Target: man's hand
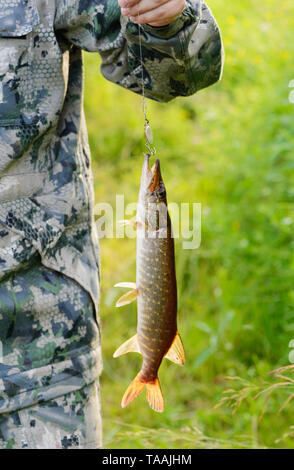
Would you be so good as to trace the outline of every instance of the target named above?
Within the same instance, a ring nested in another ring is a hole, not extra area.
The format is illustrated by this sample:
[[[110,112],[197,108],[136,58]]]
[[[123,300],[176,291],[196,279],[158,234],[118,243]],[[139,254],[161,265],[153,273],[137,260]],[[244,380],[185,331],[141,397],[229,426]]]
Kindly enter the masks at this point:
[[[179,16],[186,6],[186,0],[117,0],[121,8],[122,15],[129,17],[132,22],[139,24],[147,24],[158,27],[167,25],[173,22]]]

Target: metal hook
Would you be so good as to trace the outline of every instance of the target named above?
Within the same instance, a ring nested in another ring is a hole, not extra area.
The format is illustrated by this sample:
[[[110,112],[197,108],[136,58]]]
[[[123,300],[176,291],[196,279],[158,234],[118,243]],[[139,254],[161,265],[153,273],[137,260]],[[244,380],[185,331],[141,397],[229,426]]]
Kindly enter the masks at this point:
[[[148,150],[148,151],[152,156],[156,155],[156,150],[155,146],[151,145],[150,144],[146,139],[146,143],[145,145]]]

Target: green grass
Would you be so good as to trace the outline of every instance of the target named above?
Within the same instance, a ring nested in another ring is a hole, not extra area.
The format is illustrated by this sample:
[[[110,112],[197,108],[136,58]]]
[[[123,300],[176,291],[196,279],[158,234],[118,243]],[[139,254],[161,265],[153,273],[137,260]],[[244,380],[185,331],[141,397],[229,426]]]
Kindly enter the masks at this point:
[[[211,0],[209,4],[221,28],[226,51],[226,60],[222,82],[189,98],[179,98],[166,105],[148,101],[149,114],[170,202],[200,202],[202,206],[202,245],[197,251],[183,250],[180,239],[176,244],[176,254],[179,300],[179,329],[185,346],[187,361],[183,369],[165,360],[160,369],[160,379],[165,399],[165,413],[157,414],[148,407],[144,394],[123,410],[119,403],[125,390],[140,368],[141,358],[134,353],[114,360],[111,355],[119,345],[136,332],[136,304],[116,310],[113,304],[120,292],[112,287],[117,282],[135,280],[135,239],[101,239],[102,282],[101,313],[103,335],[104,372],[102,376],[102,397],[104,424],[104,446],[110,448],[207,448],[278,447],[293,448],[293,417],[290,404],[278,412],[292,390],[281,387],[269,396],[265,407],[265,394],[246,393],[237,411],[226,406],[215,407],[223,398],[227,389],[239,391],[240,384],[225,378],[236,376],[260,390],[265,382],[275,380],[268,374],[272,369],[288,365],[289,342],[294,336],[294,258],[293,254],[294,194],[293,150],[294,144],[294,105],[289,103],[289,81],[294,78],[293,63],[294,44],[293,40],[294,18],[293,0],[256,2],[237,0],[230,2]],[[125,194],[126,203],[136,202],[144,148],[141,98],[108,82],[99,74],[99,58],[93,54],[86,54],[85,104],[95,182],[96,201],[104,201],[114,204],[116,194]]]

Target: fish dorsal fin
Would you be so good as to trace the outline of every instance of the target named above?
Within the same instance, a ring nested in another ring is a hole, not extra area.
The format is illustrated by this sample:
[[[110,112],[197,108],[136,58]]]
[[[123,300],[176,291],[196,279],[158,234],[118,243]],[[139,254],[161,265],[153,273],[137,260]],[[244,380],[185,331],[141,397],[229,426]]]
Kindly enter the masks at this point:
[[[120,356],[129,352],[136,352],[140,353],[139,345],[138,343],[137,334],[135,335],[124,343],[117,349],[113,355],[114,358]]]
[[[173,342],[168,352],[164,357],[168,359],[175,363],[180,365],[184,365],[185,361],[185,355],[183,346],[179,333],[177,332]]]

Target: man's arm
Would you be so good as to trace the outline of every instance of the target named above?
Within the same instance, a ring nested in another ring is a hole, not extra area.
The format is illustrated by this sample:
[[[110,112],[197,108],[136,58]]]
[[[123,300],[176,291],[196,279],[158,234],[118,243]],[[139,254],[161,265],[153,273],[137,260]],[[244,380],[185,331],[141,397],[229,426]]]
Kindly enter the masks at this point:
[[[150,98],[166,102],[177,96],[187,96],[218,81],[221,76],[222,68],[222,45],[219,29],[208,7],[200,0],[187,0],[187,5],[181,14],[170,24],[156,27],[155,23],[139,25],[131,22],[127,16],[122,16],[117,0],[69,0],[58,2],[55,24],[56,30],[61,32],[71,43],[87,51],[98,51],[102,58],[101,71],[105,78],[137,93],[142,94],[142,71],[140,63],[139,28],[141,29],[141,34],[145,95]],[[145,12],[141,18],[143,24],[147,18]]]

